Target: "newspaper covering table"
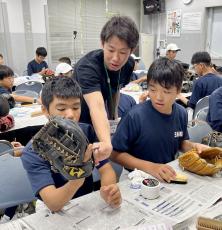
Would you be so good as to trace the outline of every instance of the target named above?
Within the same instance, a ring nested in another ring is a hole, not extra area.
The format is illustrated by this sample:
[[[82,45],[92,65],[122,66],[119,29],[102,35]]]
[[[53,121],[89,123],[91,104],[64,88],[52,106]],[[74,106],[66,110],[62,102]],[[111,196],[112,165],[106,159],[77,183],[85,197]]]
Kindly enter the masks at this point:
[[[178,230],[182,225],[177,224],[184,222],[196,216],[205,210],[217,201],[222,196],[222,182],[221,177],[215,178],[198,176],[187,172],[181,172],[188,176],[188,183],[184,185],[180,184],[172,184],[162,183],[161,185],[159,198],[154,200],[148,200],[140,196],[140,190],[130,188],[130,180],[126,180],[119,183],[122,194],[123,200],[121,207],[117,209],[113,209],[105,203],[100,197],[98,191],[71,201],[64,207],[62,211],[53,214],[46,209],[45,210],[18,220],[7,225],[7,224],[0,226],[0,229],[8,230],[10,224],[18,225],[22,229],[30,229],[34,230],[41,229],[70,229],[110,229],[114,230],[121,229],[171,229],[170,226],[175,226]],[[181,171],[177,161],[170,163],[176,171]],[[150,228],[148,227],[155,224],[156,228]],[[158,224],[164,224],[159,228],[157,228]],[[13,229],[17,229],[15,225]]]

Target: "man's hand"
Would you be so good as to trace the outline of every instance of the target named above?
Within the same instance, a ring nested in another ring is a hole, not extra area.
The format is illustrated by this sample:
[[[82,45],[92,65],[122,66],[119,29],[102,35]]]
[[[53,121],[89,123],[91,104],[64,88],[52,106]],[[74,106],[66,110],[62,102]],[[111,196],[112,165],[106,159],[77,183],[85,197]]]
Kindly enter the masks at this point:
[[[118,186],[116,185],[118,184],[110,184],[112,185],[102,186],[100,189],[100,193],[101,197],[105,200],[105,202],[111,206],[111,207],[115,208],[119,207],[122,201],[121,194]]]
[[[163,182],[164,181],[168,182],[169,183],[170,181],[175,179],[176,175],[176,173],[172,167],[168,165],[164,164],[162,164],[152,163],[152,164],[148,173],[155,177],[159,180]]]
[[[101,142],[96,142],[95,144],[94,142],[92,147],[94,159],[96,164],[105,159],[109,158],[110,155],[112,151],[112,147],[111,143]]]

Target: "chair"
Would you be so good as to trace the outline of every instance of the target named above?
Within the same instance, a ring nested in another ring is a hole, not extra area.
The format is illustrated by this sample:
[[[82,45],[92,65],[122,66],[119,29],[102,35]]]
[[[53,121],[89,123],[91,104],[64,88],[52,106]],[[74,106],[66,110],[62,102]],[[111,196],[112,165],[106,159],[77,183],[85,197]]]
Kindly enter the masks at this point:
[[[212,128],[208,125],[209,124],[203,121],[201,121],[194,126],[188,128],[188,132],[190,139],[190,141],[198,143],[201,143],[202,142],[202,138],[206,136],[211,132],[212,132]]]
[[[202,109],[206,107],[209,107],[209,96],[205,96],[205,97],[199,100],[196,105],[193,113],[193,119],[196,119],[196,116],[198,112]]]
[[[14,206],[24,203],[32,201],[36,199],[34,195],[28,178],[26,172],[23,167],[21,160],[19,157],[14,157],[8,154],[4,154],[6,155],[0,155],[0,176],[1,174],[0,181],[0,209],[3,209]],[[7,150],[11,150],[13,148],[12,146],[9,142],[5,141],[0,141],[0,151],[1,153]]]
[[[123,166],[120,165],[110,160],[110,162],[116,174],[117,180],[118,181],[120,177],[123,170]],[[100,181],[100,175],[98,170],[96,169],[98,168],[94,168],[92,174],[93,178],[93,182],[97,182]]]
[[[16,86],[15,90],[17,91],[18,90],[25,90],[34,91],[38,93],[38,95],[41,91],[43,86],[42,83],[41,83],[37,81],[29,81],[24,83],[23,83]]]
[[[0,140],[0,156],[6,152],[6,151],[10,150],[14,149],[13,148],[12,144],[8,141],[4,140]]]
[[[198,113],[196,115],[195,119],[199,120],[206,121],[207,116],[209,108],[210,107],[206,107],[198,111]]]
[[[16,95],[31,97],[34,98],[38,98],[39,96],[39,94],[37,92],[28,90],[17,90],[12,93]]]

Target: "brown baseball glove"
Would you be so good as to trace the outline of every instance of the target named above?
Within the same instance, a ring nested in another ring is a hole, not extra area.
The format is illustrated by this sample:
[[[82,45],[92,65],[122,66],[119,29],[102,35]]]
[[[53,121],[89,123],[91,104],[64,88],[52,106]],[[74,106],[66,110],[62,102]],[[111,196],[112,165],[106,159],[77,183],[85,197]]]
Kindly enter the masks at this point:
[[[222,169],[222,148],[214,147],[213,147],[206,150],[199,154],[198,154],[196,149],[193,149],[183,154],[179,157],[179,163],[181,167],[191,172],[195,173],[199,175],[207,176],[211,176],[218,172]]]

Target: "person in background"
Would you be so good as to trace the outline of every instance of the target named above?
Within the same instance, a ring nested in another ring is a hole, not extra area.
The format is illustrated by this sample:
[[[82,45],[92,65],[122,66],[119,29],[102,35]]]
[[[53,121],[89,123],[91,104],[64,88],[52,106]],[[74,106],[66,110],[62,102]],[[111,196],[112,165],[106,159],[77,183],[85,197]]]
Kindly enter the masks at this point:
[[[214,130],[222,133],[222,87],[221,87],[217,89],[210,95],[209,100],[209,108],[207,116],[207,121],[212,128]]]
[[[46,62],[44,61],[47,55],[47,52],[45,48],[43,47],[38,47],[36,50],[36,54],[34,59],[28,63],[27,69],[28,73],[28,76],[30,76],[36,73],[42,75],[44,75],[46,72],[48,68],[48,66]]]
[[[55,72],[55,76],[60,76],[58,75],[64,76],[71,77],[73,72],[73,70],[72,66],[66,63],[61,63],[57,65],[56,68]]]
[[[61,59],[60,57],[58,61],[61,63],[66,63],[70,65],[71,67],[71,59],[68,57],[61,57]]]
[[[133,72],[131,76],[131,83],[135,83],[139,84],[145,81],[146,81],[146,74],[145,76],[143,71],[141,76],[141,74],[137,74],[134,72]],[[135,54],[131,54],[131,57],[133,57],[135,61],[134,71],[138,70],[139,70],[139,63],[141,59],[141,58],[136,56]]]
[[[135,100],[132,96],[121,93],[120,92],[120,97],[118,109],[118,117],[123,118],[132,108],[132,107],[136,105],[136,101]]]
[[[4,59],[2,54],[0,52],[0,65],[4,65]]]
[[[191,64],[192,64],[195,71],[199,76],[199,78],[194,82],[191,95],[190,100],[189,100],[181,94],[178,95],[178,99],[179,99],[187,106],[193,108],[191,109],[195,109],[197,102],[204,97],[210,95],[213,91],[222,86],[222,78],[220,75],[216,75],[213,70],[211,64],[211,58],[209,54],[210,53],[203,51],[205,52],[198,52],[194,53],[191,60]]]
[[[148,173],[160,180],[169,182],[175,179],[176,173],[172,167],[166,164],[169,162],[174,160],[176,154],[180,149],[184,152],[196,147],[199,152],[209,147],[198,143],[194,143],[188,140],[189,138],[187,130],[187,126],[188,118],[186,109],[175,102],[177,95],[181,90],[184,72],[183,67],[177,61],[172,61],[165,57],[154,61],[148,70],[147,79],[150,100],[138,105],[134,106],[120,122],[112,138],[113,150],[111,155],[111,159],[119,164],[123,165],[127,169],[132,170],[136,168]]]
[[[69,200],[89,193],[93,191],[93,183],[92,174],[88,177],[75,180],[67,180],[59,173],[52,171],[51,166],[48,161],[46,161],[42,158],[33,150],[32,141],[30,141],[25,148],[21,157],[23,165],[27,172],[33,191],[37,197],[41,199],[51,211],[58,211],[62,209]],[[47,116],[61,116],[67,119],[70,119],[78,122],[81,112],[81,100],[82,96],[81,89],[77,82],[72,78],[61,76],[51,78],[44,86],[41,93],[42,104],[42,111]],[[97,163],[96,167],[99,171],[101,179],[101,183],[100,194],[104,201],[113,207],[118,207],[121,202],[121,196],[120,191],[116,183],[116,176],[108,159],[106,159]],[[84,158],[85,161],[89,160],[93,151],[97,148],[96,137],[91,125],[82,123],[78,124],[87,137],[90,143],[86,151]]]
[[[135,23],[129,17],[121,16],[114,16],[103,27],[100,35],[101,41],[102,49],[91,51],[79,60],[75,66],[74,71],[73,78],[77,80],[82,88],[84,100],[82,104],[82,112],[80,121],[88,123],[92,123],[100,143],[97,151],[95,155],[97,159],[102,159],[108,157],[112,150],[109,120],[115,120],[118,116],[119,92],[122,87],[129,83],[131,74],[132,74],[135,62],[131,56],[137,45],[139,38],[139,33]]]
[[[174,60],[176,57],[178,51],[182,51],[181,50],[176,44],[172,43],[171,43],[167,45],[166,52],[166,57],[171,60]]]
[[[0,94],[5,94],[10,96],[13,97],[16,102],[27,102],[34,103],[39,102],[38,99],[30,97],[13,94],[12,89],[14,81],[14,74],[13,70],[9,67],[5,65],[0,65]]]

